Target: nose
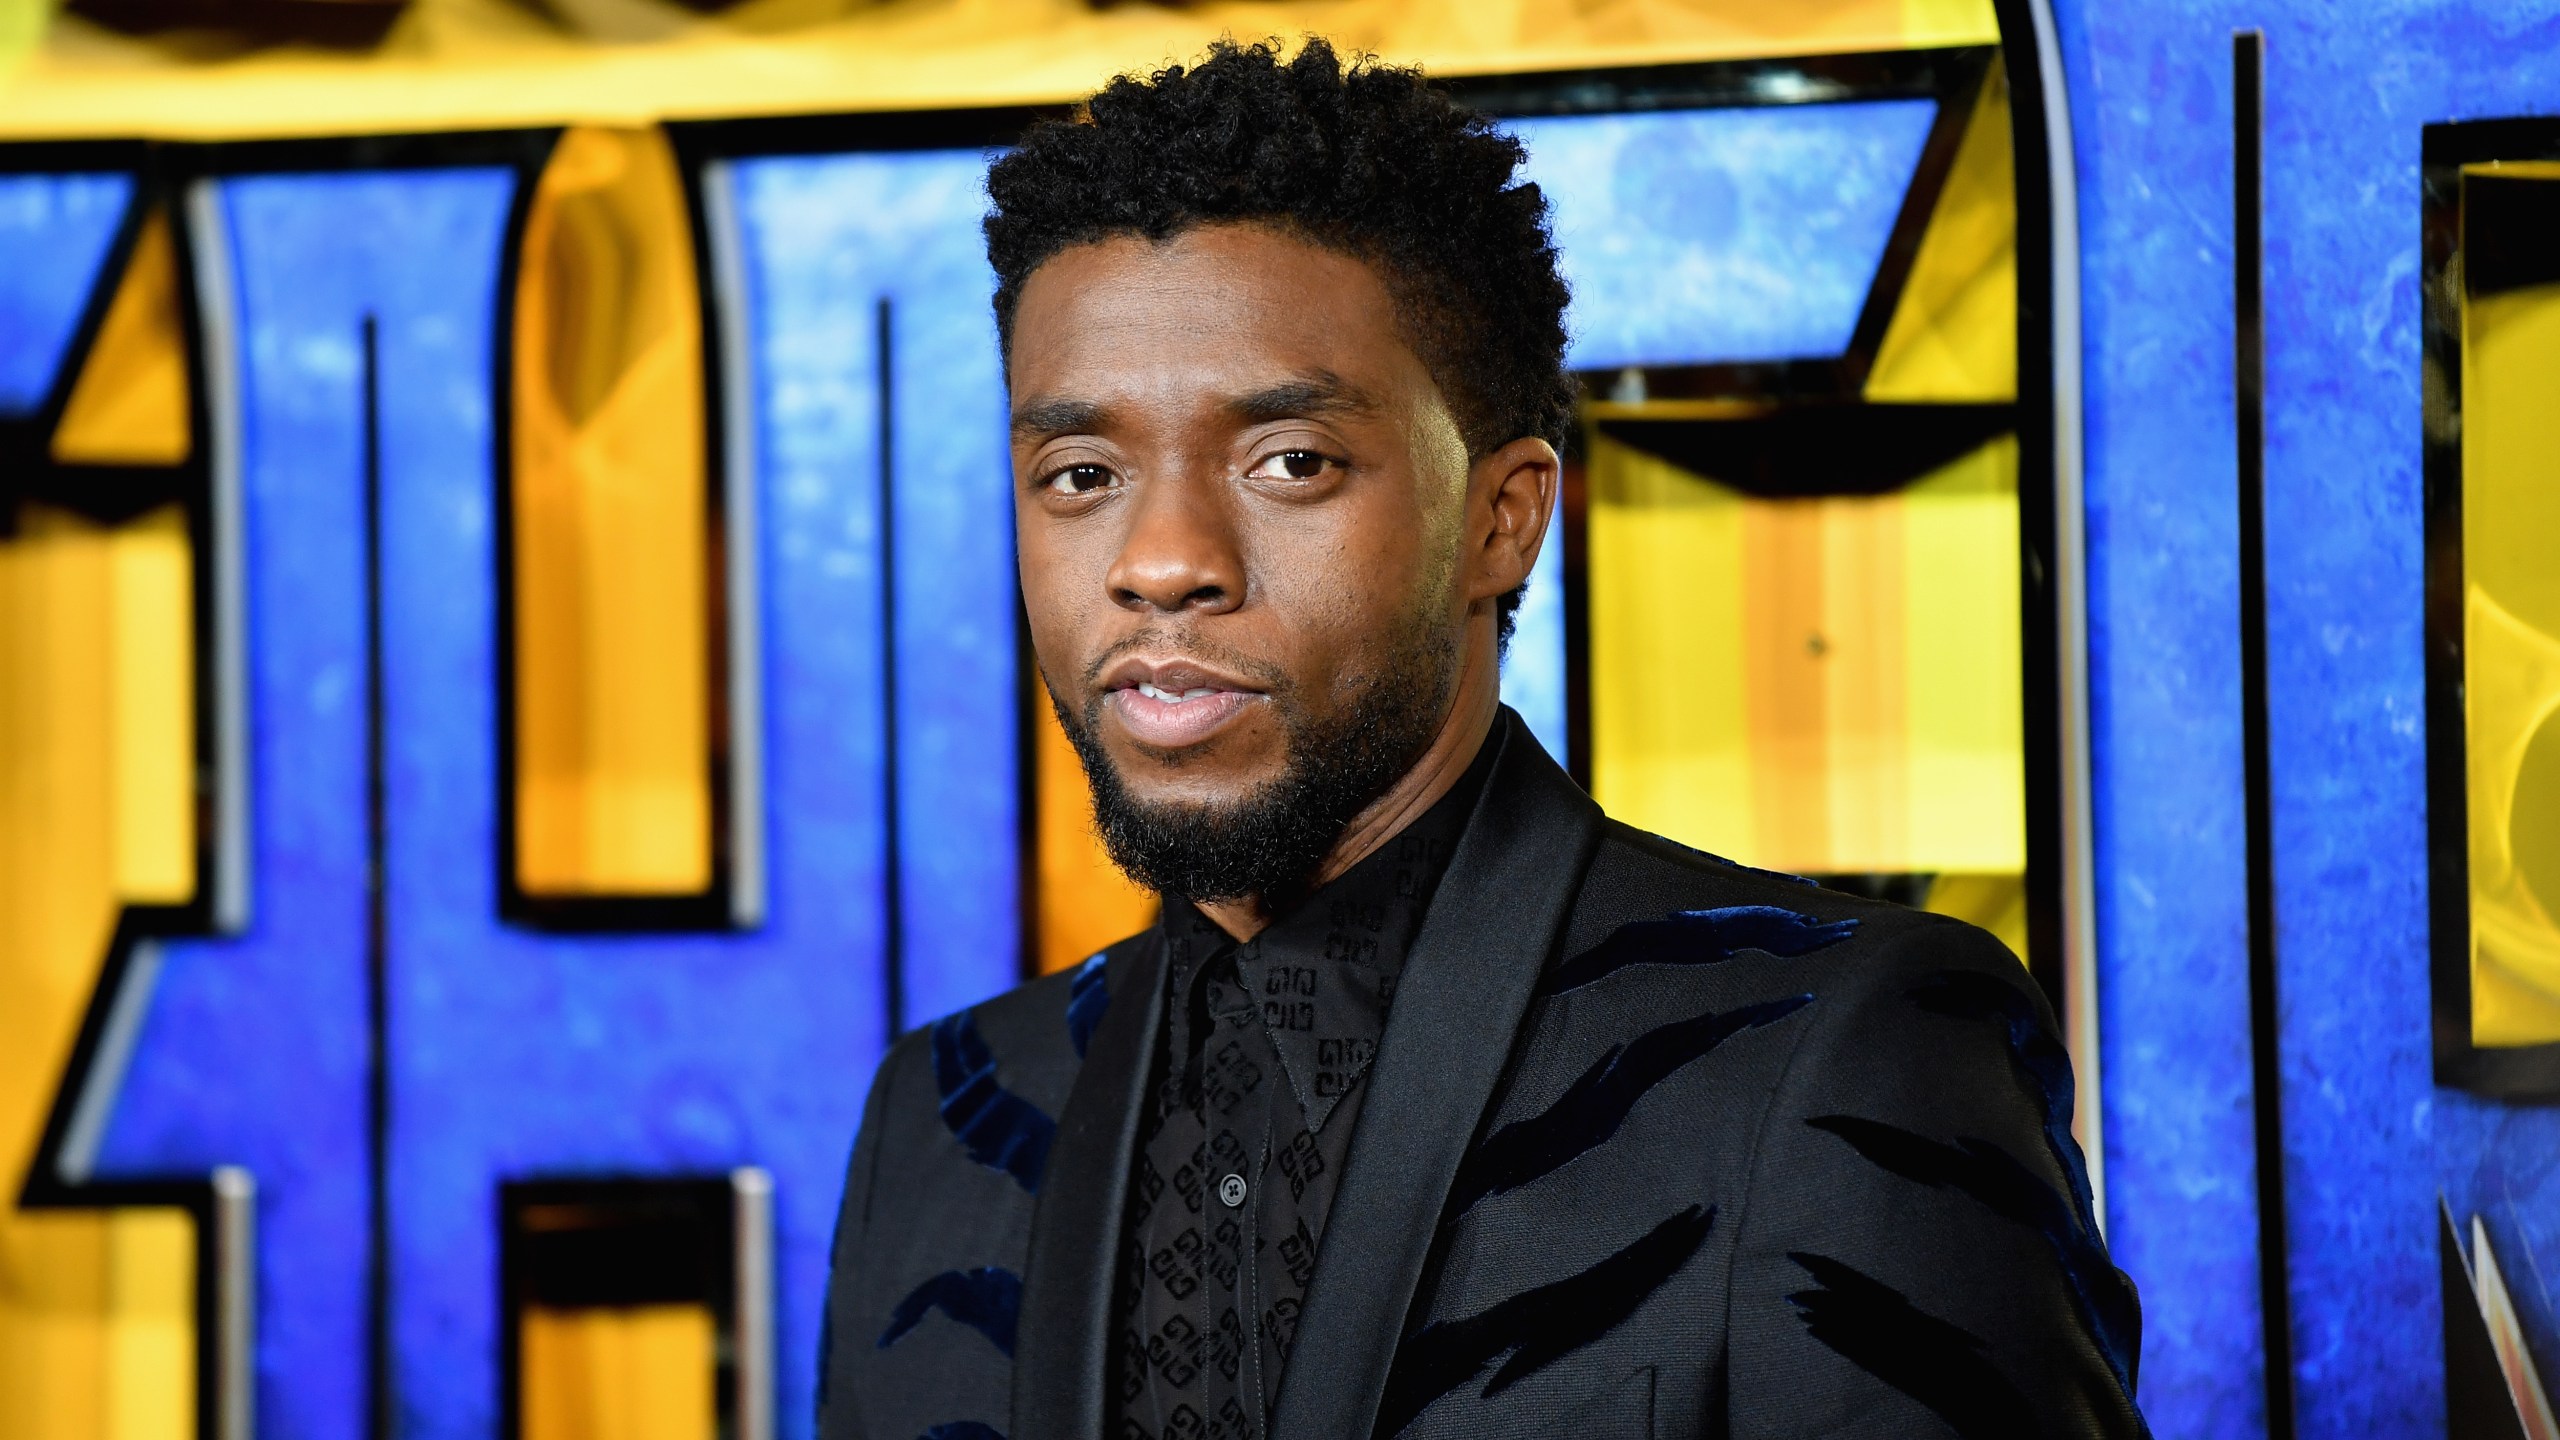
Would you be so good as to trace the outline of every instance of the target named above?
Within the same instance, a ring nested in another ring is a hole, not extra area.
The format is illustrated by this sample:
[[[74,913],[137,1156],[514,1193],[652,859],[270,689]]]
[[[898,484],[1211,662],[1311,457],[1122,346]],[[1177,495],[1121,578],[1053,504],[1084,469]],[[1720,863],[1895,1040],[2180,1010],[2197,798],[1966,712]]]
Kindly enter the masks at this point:
[[[1215,614],[1234,610],[1246,597],[1246,572],[1233,516],[1214,484],[1178,480],[1146,487],[1135,497],[1131,522],[1120,551],[1105,578],[1113,603],[1125,608],[1171,615],[1180,613]]]

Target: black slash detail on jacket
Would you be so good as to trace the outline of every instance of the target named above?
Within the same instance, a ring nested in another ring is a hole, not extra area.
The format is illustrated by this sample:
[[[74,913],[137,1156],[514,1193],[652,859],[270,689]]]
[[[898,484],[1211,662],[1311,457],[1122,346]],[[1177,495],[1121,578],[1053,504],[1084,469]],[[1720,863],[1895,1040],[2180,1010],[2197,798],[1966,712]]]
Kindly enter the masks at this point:
[[[1789,1294],[1811,1334],[1843,1357],[1938,1414],[1966,1440],[2034,1440],[2038,1429],[2024,1397],[1988,1358],[1986,1343],[1967,1331],[1923,1312],[1896,1290],[1843,1263],[1818,1255],[1793,1252],[1788,1256],[1822,1288]]]
[[[1654,1029],[1623,1046],[1612,1046],[1543,1113],[1496,1129],[1470,1153],[1453,1186],[1446,1215],[1451,1223],[1482,1200],[1516,1189],[1554,1171],[1614,1137],[1637,1103],[1657,1085],[1736,1034],[1775,1022],[1813,1002],[1808,993],[1720,1012],[1712,1011]]]
[[[2025,998],[1976,973],[1943,971],[1914,988],[1911,998],[1924,1010],[1952,1018],[1995,1023],[2002,1028],[2019,1088],[2040,1115],[2047,1153],[2071,1185],[2069,1214],[2042,1227],[2060,1259],[2093,1339],[2128,1395],[2135,1391],[2139,1357],[2139,1305],[2130,1286],[2106,1255],[2077,1142],[2072,1135],[2075,1084],[2069,1056],[2059,1041],[2043,1028]]]
[[[916,1328],[931,1311],[938,1309],[955,1321],[981,1333],[1008,1357],[1014,1352],[1022,1282],[1014,1272],[998,1267],[981,1267],[976,1269],[947,1271],[926,1280],[898,1303],[876,1346],[885,1351]]]
[[[1806,1124],[1840,1137],[1870,1162],[1920,1184],[1960,1191],[2000,1216],[2035,1231],[2052,1250],[2091,1338],[2112,1363],[2130,1348],[2139,1322],[2132,1296],[2097,1239],[2081,1230],[2066,1200],[2006,1150],[1982,1140],[1962,1136],[1949,1145],[1897,1127],[1853,1116],[1812,1117]]]
[[[1714,1222],[1714,1209],[1693,1205],[1661,1222],[1648,1234],[1576,1275],[1525,1291],[1472,1317],[1425,1325],[1405,1339],[1378,1415],[1374,1433],[1392,1437],[1438,1398],[1475,1378],[1495,1358],[1511,1353],[1481,1392],[1489,1398],[1541,1368],[1610,1333],[1686,1263],[1705,1240]]]

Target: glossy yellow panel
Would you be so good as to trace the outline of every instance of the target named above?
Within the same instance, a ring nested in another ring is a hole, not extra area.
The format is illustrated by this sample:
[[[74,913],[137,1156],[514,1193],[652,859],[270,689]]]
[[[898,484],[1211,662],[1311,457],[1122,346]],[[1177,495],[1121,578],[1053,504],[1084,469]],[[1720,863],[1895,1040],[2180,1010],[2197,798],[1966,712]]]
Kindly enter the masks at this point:
[[[2001,439],[1892,495],[1756,499],[1595,434],[1590,445],[1587,536],[1594,795],[1619,818],[1749,863],[1804,873],[2024,873],[2024,798],[2014,440]]]
[[[1938,874],[1947,906],[2023,947],[2024,777],[2016,441],[2004,437],[1893,494],[1874,497],[1755,499],[1595,434],[1590,445],[1587,534],[1593,791],[1619,818],[1752,863],[1809,873]],[[2016,395],[2016,229],[2007,91],[1996,69],[1977,104],[1867,382],[1867,399],[1905,403],[2009,401]],[[1915,0],[1910,14],[1952,24],[1957,9]]]
[[[1916,402],[2013,400],[2017,390],[2016,310],[2016,211],[2009,107],[2004,71],[1995,63],[1978,100],[1869,375],[1864,392],[1870,400]]]
[[[1971,923],[1993,934],[2023,961],[2028,949],[2026,896],[2023,874],[1983,874],[1947,873],[1934,878],[1924,898],[1922,908]]]
[[[171,514],[111,528],[30,505],[16,534],[0,541],[0,1197],[16,1195],[123,899],[180,898],[173,858],[193,855],[187,767],[163,753],[173,729],[157,719],[126,715],[127,706],[182,706],[188,679],[184,574],[184,534]],[[30,1213],[0,1204],[0,1435],[15,1440],[186,1440],[193,1425],[192,1367],[192,1310],[178,1298],[193,1281],[187,1222],[166,1212]]]
[[[117,888],[124,900],[176,904],[193,897],[196,881],[195,710],[192,614],[192,556],[183,513],[173,505],[116,529],[107,539],[112,616],[110,699]]]
[[[718,1431],[715,1394],[716,1328],[710,1310],[698,1304],[566,1309],[537,1307],[524,1312],[519,1329],[522,1418],[520,1440],[712,1440]]]
[[[928,4],[845,4],[838,0],[768,0],[706,21],[651,0],[557,0],[543,9],[562,23],[531,20],[522,8],[483,0],[413,0],[385,42],[370,52],[331,52],[293,44],[242,50],[193,31],[162,37],[124,37],[90,24],[64,23],[16,69],[0,130],[11,137],[129,134],[202,139],[470,128],[998,104],[1078,99],[1116,72],[1191,56],[1216,37],[1330,35],[1340,46],[1459,75],[1993,42],[1997,25],[1985,0],[1280,0],[1202,0],[1187,5],[1097,5],[1088,0],[942,0]]]
[[[1110,861],[1094,829],[1092,798],[1081,764],[1044,697],[1039,697],[1036,755],[1036,806],[1039,968],[1043,974],[1077,964],[1104,946],[1137,932],[1155,921],[1158,897],[1128,880]]]
[[[123,1209],[107,1216],[107,1299],[112,1316],[107,1347],[106,1440],[185,1440],[193,1435],[196,1370],[194,1291],[196,1237],[191,1219],[181,1210]]]
[[[1743,497],[1594,431],[1589,433],[1585,518],[1589,641],[1587,682],[1592,729],[1591,776],[1594,797],[1625,822],[1731,856],[1756,848],[1753,761],[1747,730],[1743,674]]]
[[[657,131],[578,128],[565,133],[540,181],[525,226],[516,303],[512,475],[517,866],[520,887],[536,896],[698,895],[712,884],[708,504],[703,357],[695,266],[680,179],[667,141]]]
[[[2560,411],[2550,403],[2551,378],[2560,372],[2560,285],[2528,288],[2469,302],[2464,319],[2462,473],[2465,680],[2474,1043],[2486,1048],[2560,1042],[2560,562]]]
[[[175,246],[166,214],[156,210],[147,217],[49,445],[53,458],[60,462],[90,464],[177,465],[188,457],[192,435]]]
[[[1902,493],[1908,565],[1901,605],[1907,687],[1904,716],[1912,848],[1930,861],[1914,870],[2023,874],[2026,865],[2023,654],[2018,507],[2019,455],[2015,437],[2003,437],[1920,480]]]

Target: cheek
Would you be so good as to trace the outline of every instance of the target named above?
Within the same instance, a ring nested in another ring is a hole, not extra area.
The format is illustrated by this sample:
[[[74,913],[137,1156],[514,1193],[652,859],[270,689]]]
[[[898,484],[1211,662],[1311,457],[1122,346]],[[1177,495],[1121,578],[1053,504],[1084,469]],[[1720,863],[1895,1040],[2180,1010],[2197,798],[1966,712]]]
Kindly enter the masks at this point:
[[[1092,536],[1078,534],[1078,529],[1027,504],[1017,507],[1017,547],[1019,580],[1032,643],[1045,671],[1063,681],[1071,677],[1082,658],[1078,647],[1090,625],[1092,610],[1103,590],[1102,574],[1109,564],[1107,553],[1097,560]]]
[[[1444,591],[1451,566],[1437,548],[1436,519],[1407,506],[1346,508],[1334,513],[1288,515],[1267,526],[1254,545],[1254,576],[1276,631],[1295,656],[1290,668],[1311,693],[1339,695],[1369,680],[1407,627],[1414,611]]]

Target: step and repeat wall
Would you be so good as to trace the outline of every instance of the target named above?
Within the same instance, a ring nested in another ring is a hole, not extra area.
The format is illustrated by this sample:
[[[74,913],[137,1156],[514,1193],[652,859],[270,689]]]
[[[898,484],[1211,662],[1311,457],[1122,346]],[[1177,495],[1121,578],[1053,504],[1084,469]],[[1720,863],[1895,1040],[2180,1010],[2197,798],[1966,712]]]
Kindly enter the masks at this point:
[[[11,1022],[44,1057],[7,1091],[27,1185],[10,1240],[69,1288],[103,1270],[87,1377],[52,1370],[55,1395],[94,1385],[118,1433],[806,1435],[832,1212],[869,1069],[894,1036],[1137,930],[1154,911],[1096,852],[1083,785],[1019,641],[1003,387],[979,230],[987,159],[1050,107],[1014,105],[200,141],[95,139],[0,144],[0,412],[13,462],[9,629],[12,845],[57,882],[50,915],[12,909],[9,965],[59,982]],[[2006,82],[1987,13],[1920,47],[1889,26],[1852,52],[1498,70],[1453,82],[1525,140],[1576,287],[1571,363],[1588,397],[1561,537],[1543,556],[1506,663],[1504,696],[1613,809],[1693,845],[1979,918],[2028,953],[2026,709],[2052,677],[2022,644],[2013,195]],[[59,1398],[8,1418],[32,1434],[87,1434]],[[0,1365],[32,1374],[44,1344],[27,1324]]]
[[[2543,392],[2560,349],[2560,125],[2527,120],[2560,43],[2431,11],[2349,29],[2308,8],[1846,1],[1796,14],[1670,0],[1558,13],[1358,4],[679,6],[659,0],[374,0],[214,9],[86,0],[0,51],[0,1182],[0,1438],[808,1436],[831,1220],[871,1066],[895,1037],[1147,925],[1156,903],[1112,872],[1020,633],[1001,365],[979,232],[988,157],[1113,71],[1191,54],[1217,34],[1320,31],[1436,72],[1525,143],[1574,289],[1569,360],[1584,399],[1561,508],[1505,662],[1503,696],[1615,816],[1705,850],[1982,923],[2015,949],[2067,1021],[2112,1247],[2145,1296],[2141,1398],[2159,1435],[2325,1435],[2555,1432],[2536,1376],[2560,1360],[2560,899],[2560,513]],[[2266,28],[2263,310],[2237,281],[2233,29]],[[2264,337],[2264,532],[2239,526],[2245,406],[2235,341]],[[2266,863],[2252,871],[2244,713],[2268,713]],[[2243,645],[2242,544],[2265,557],[2264,647]],[[2275,922],[2251,944],[2253,874]]]

